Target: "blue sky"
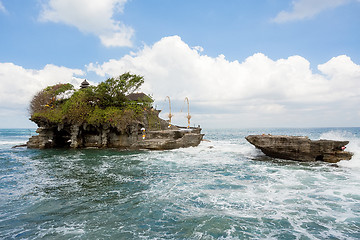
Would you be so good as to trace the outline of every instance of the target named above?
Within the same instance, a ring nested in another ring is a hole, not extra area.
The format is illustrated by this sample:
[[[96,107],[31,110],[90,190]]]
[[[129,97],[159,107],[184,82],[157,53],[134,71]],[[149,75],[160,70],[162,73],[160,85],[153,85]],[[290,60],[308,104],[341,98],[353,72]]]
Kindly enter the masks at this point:
[[[358,126],[360,118],[359,100],[360,96],[360,0],[298,0],[288,1],[272,0],[248,1],[230,0],[226,1],[204,0],[189,1],[161,0],[144,1],[136,0],[0,0],[0,127],[36,127],[27,119],[27,105],[33,95],[47,85],[62,82],[70,82],[77,86],[84,78],[95,84],[111,76],[130,71],[145,77],[144,91],[156,97],[156,106],[162,109],[165,118],[167,109],[164,99],[168,94],[173,100],[176,122],[185,126],[187,118],[180,112],[185,96],[189,97],[193,124],[200,124],[205,127],[315,127]]]

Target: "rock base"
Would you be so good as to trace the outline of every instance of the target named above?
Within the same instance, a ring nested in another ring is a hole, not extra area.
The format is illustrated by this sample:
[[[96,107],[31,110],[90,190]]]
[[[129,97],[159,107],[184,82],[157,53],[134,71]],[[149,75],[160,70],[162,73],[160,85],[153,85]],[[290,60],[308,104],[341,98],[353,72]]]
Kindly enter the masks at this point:
[[[55,126],[39,127],[37,130],[38,135],[31,137],[27,143],[27,148],[36,148],[40,149],[53,148],[113,148],[134,150],[141,149],[161,150],[195,146],[199,145],[202,139],[204,134],[201,134],[201,128],[194,128],[186,129],[174,126],[172,128],[164,130],[148,131],[143,132],[140,126],[135,125],[129,128],[127,132],[124,133],[120,132],[113,128],[86,126],[80,126],[72,125],[70,126]]]

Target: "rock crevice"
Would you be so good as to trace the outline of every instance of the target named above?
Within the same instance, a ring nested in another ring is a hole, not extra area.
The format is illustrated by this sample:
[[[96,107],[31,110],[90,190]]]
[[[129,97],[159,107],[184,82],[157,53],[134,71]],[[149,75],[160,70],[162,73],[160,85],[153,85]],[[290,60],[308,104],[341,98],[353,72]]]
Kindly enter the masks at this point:
[[[38,135],[31,137],[27,143],[27,148],[36,148],[40,149],[53,148],[112,148],[136,150],[137,149],[146,149],[159,150],[172,149],[184,147],[196,146],[200,144],[204,134],[201,134],[201,128],[185,128],[174,126],[169,127],[168,122],[156,116],[156,121],[157,125],[151,126],[145,115],[143,121],[133,121],[124,127],[124,130],[120,130],[107,124],[96,126],[88,124],[58,124],[41,121],[36,122],[39,127],[37,130]],[[155,112],[158,116],[159,111]]]
[[[170,129],[159,130],[142,132],[140,126],[131,128],[134,129],[127,133],[122,133],[113,128],[105,128],[88,126],[86,131],[80,126],[74,125],[66,126],[59,132],[57,126],[38,127],[37,131],[38,135],[31,137],[27,143],[27,148],[37,148],[41,149],[52,148],[109,148],[128,149],[132,150],[141,149],[162,150],[193,146],[194,147],[200,144],[204,134],[201,134],[201,128],[196,128],[184,129],[174,126]]]

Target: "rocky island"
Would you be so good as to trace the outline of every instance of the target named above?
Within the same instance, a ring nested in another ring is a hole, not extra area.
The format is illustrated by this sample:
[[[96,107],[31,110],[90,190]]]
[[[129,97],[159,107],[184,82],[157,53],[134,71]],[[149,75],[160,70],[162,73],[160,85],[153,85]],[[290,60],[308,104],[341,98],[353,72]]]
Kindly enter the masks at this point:
[[[161,150],[195,146],[199,145],[203,137],[200,127],[195,128],[174,126],[159,117],[160,111],[152,108],[153,98],[143,93],[135,93],[144,81],[143,77],[125,73],[116,78],[110,78],[96,86],[90,86],[86,80],[82,83],[81,88],[77,90],[70,84],[59,84],[45,88],[34,96],[30,105],[31,120],[38,125],[37,131],[38,135],[32,136],[26,144],[28,148],[108,148],[129,149],[133,150],[142,149]]]
[[[341,160],[350,160],[353,154],[344,150],[349,141],[320,140],[311,140],[307,137],[299,136],[270,135],[269,135],[262,134],[264,135],[250,135],[246,137],[246,140],[262,151],[265,155],[276,158],[284,159],[307,162],[312,161],[321,161],[335,163]]]

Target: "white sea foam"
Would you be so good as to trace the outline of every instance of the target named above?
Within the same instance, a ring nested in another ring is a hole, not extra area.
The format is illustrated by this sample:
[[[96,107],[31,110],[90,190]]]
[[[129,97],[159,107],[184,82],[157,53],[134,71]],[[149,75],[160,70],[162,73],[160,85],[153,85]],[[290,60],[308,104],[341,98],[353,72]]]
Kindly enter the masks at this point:
[[[354,154],[351,160],[347,160],[341,161],[338,164],[339,166],[357,169],[358,170],[360,170],[360,138],[357,137],[352,133],[345,131],[328,131],[330,132],[323,133],[320,138],[323,139],[336,140],[345,141],[349,141],[349,143],[346,147],[346,151],[350,151]]]
[[[5,145],[13,146],[23,144],[27,143],[26,142],[26,140],[22,141],[16,140],[12,141],[6,140],[2,140],[4,141],[0,141],[0,145],[6,146]]]
[[[223,164],[236,163],[240,157],[245,157],[250,158],[257,155],[261,154],[256,148],[244,141],[240,142],[225,140],[214,140],[210,141],[203,141],[199,146],[195,147],[177,149],[171,151],[175,154],[181,154],[185,155],[189,154],[194,157],[191,162],[186,162],[189,164],[193,164],[197,162],[201,164],[208,161],[212,163],[218,162],[219,164]],[[178,157],[171,159],[178,161]],[[224,155],[228,155],[229,157],[224,158]],[[199,155],[202,158],[198,158]]]
[[[258,226],[253,226],[249,223],[243,226],[253,232],[255,227],[258,234],[253,234],[254,239],[260,236],[273,236],[274,240],[280,231],[276,228],[283,228],[297,238],[307,237],[311,239],[322,237],[336,236],[341,239],[347,236],[338,229],[334,230],[334,226],[354,215],[350,209],[354,209],[354,204],[349,198],[359,198],[358,194],[352,196],[354,188],[360,187],[356,180],[352,184],[353,175],[348,175],[346,171],[325,165],[303,165],[299,163],[279,164],[271,162],[244,162],[244,157],[259,153],[250,144],[236,143],[226,140],[217,140],[211,142],[203,143],[197,148],[190,148],[170,151],[166,154],[160,153],[162,160],[178,163],[184,170],[180,172],[168,172],[167,179],[160,181],[153,182],[150,189],[146,192],[150,200],[162,202],[171,202],[171,206],[178,206],[181,210],[181,216],[185,219],[205,218],[210,222],[206,217],[210,215],[228,217],[235,219],[252,219]],[[328,133],[322,135],[322,138],[341,140],[349,137],[348,133]],[[194,231],[193,236],[211,237],[201,229],[208,223],[203,222]],[[311,224],[320,229],[324,229],[322,233],[315,236],[307,228],[311,228]],[[226,228],[227,239],[232,239],[233,228]],[[268,224],[275,227],[270,230],[266,230],[263,225]],[[171,214],[174,210],[170,207],[167,211]],[[189,173],[186,169],[193,169]],[[241,156],[238,160],[235,156]],[[350,144],[349,150],[353,149]]]
[[[45,238],[54,235],[61,235],[65,237],[73,237],[77,236],[77,238],[84,234],[85,232],[83,224],[78,225],[70,224],[64,224],[63,226],[47,228],[48,229],[41,229],[41,225],[40,227],[39,225],[40,231],[37,235],[41,238]]]
[[[202,142],[199,147],[160,151],[139,152],[85,151],[21,151],[24,156],[10,150],[11,163],[20,170],[12,174],[5,172],[1,180],[8,182],[7,178],[18,183],[13,209],[3,216],[17,224],[17,229],[26,228],[36,234],[28,238],[110,238],[116,236],[125,239],[267,239],[353,239],[359,229],[358,221],[359,216],[358,205],[360,196],[356,189],[360,188],[360,174],[354,171],[352,166],[336,168],[328,164],[279,161],[252,161],[252,157],[260,153],[241,136],[234,138],[226,138],[221,136],[210,142]],[[321,135],[322,138],[351,140],[347,150],[359,149],[357,138],[346,132],[329,132]],[[31,221],[40,221],[35,230],[29,225],[17,220],[22,216],[13,215],[14,211],[30,213],[26,217]],[[23,206],[18,207],[17,201],[23,202]],[[20,229],[13,234],[23,234]],[[32,201],[28,196],[38,197]]]

